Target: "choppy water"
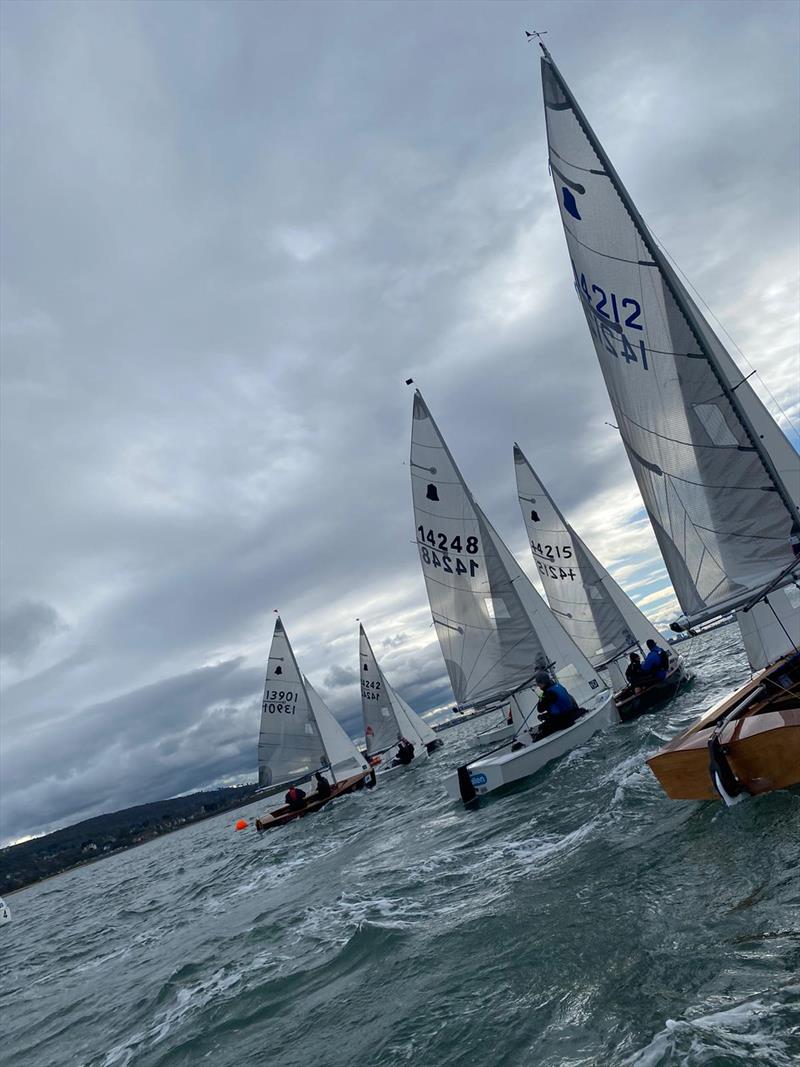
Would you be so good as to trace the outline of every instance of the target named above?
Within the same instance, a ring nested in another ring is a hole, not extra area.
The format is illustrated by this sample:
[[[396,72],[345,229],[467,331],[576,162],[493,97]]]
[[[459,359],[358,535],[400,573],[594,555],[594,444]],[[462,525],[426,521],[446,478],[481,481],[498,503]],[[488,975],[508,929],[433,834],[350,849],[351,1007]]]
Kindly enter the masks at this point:
[[[684,1065],[789,1067],[800,1055],[800,791],[777,793],[725,811],[717,805],[668,802],[643,763],[644,756],[747,673],[735,628],[684,645],[684,656],[706,674],[666,710],[596,737],[534,778],[530,784],[469,812],[445,799],[439,782],[444,769],[474,750],[469,739],[487,720],[447,732],[445,749],[373,791],[342,800],[319,814],[263,837],[232,829],[239,812],[207,822],[12,896],[13,923],[1,929],[3,1052],[14,1065],[270,1065],[332,1067],[399,1065]]]

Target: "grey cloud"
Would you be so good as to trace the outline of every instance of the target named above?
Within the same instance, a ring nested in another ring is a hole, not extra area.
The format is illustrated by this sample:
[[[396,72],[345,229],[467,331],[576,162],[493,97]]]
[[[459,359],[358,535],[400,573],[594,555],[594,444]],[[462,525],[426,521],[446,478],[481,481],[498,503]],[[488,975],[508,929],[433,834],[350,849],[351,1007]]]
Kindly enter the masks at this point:
[[[52,605],[39,601],[21,601],[0,613],[0,656],[21,665],[27,660],[36,649],[67,627],[66,623]]]
[[[149,685],[65,717],[54,749],[52,724],[42,722],[4,744],[2,754],[5,799],[2,811],[2,836],[7,839],[25,829],[29,832],[51,828],[67,816],[72,820],[92,810],[103,810],[183,792],[201,779],[212,781],[224,775],[253,773],[258,721],[257,675],[236,659]],[[43,752],[50,756],[43,764]]]
[[[352,668],[346,668],[336,665],[330,668],[325,676],[324,685],[329,688],[341,688],[356,685],[359,679],[358,672]]]
[[[408,635],[404,632],[383,639],[382,644],[383,648],[397,648],[404,644],[408,639]]]

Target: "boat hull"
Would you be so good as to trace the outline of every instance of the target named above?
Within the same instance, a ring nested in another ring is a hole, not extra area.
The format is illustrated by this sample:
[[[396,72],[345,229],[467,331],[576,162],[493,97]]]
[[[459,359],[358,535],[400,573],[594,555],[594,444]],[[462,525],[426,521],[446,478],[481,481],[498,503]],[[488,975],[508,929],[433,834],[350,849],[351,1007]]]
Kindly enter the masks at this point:
[[[476,740],[479,745],[491,745],[498,744],[513,737],[516,729],[513,724],[502,724],[502,725],[478,734]]]
[[[714,736],[718,725],[736,706],[749,699],[754,701],[741,716],[719,730],[718,739],[731,770],[748,793],[757,795],[800,784],[800,657],[794,655],[757,674],[746,684],[717,703],[694,725],[646,761],[669,798],[683,800],[718,800],[722,798],[713,785],[710,769],[709,742]],[[760,686],[764,688],[764,699],[758,699]]]
[[[609,692],[571,726],[514,752],[507,748],[471,762],[465,768],[476,795],[482,796],[534,774],[548,763],[587,741],[594,733],[608,726],[613,712],[612,696]],[[463,799],[461,784],[458,771],[454,771],[443,781],[449,797],[455,800]]]
[[[376,780],[375,771],[371,769],[333,784],[330,796],[318,799],[316,794],[310,794],[305,807],[299,810],[293,811],[285,805],[255,820],[256,831],[262,832],[282,826],[319,810],[338,797],[360,788],[374,786]]]
[[[627,722],[661,705],[675,696],[680,688],[687,681],[688,676],[682,665],[678,664],[667,676],[663,681],[648,687],[640,693],[623,696],[624,691],[615,695],[614,699],[620,721]]]

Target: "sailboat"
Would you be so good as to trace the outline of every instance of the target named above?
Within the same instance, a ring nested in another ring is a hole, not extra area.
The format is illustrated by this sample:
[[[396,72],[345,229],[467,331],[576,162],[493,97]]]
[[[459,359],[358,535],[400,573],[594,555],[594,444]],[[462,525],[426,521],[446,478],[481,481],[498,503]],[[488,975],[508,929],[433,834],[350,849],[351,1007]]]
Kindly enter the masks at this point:
[[[428,754],[442,745],[442,741],[426,722],[419,717],[387,681],[373,651],[363,626],[359,626],[360,678],[362,705],[367,755],[371,763],[392,766],[392,759],[396,756],[399,742],[404,738],[414,746],[414,760]]]
[[[593,733],[609,724],[613,707],[610,693],[584,654],[556,620],[472,496],[420,392],[414,396],[410,466],[417,544],[434,623],[458,706],[477,708],[504,703],[514,704],[521,724],[510,743],[459,768],[445,779],[448,795],[466,802],[532,774],[554,758],[585,742]],[[539,740],[531,737],[539,695],[534,683],[534,674],[545,669],[566,687],[583,711],[572,726]]]
[[[320,808],[336,797],[368,783],[374,784],[374,773],[325,703],[300,671],[282,621],[277,617],[267,666],[258,748],[259,786],[278,788],[303,782],[318,771],[331,783],[330,796],[310,794],[304,808],[298,811],[283,806],[256,820],[257,830],[273,828]]]
[[[629,654],[637,651],[642,659],[647,655],[646,642],[651,639],[660,647],[666,643],[654,626],[614,580],[566,520],[519,447],[514,444],[514,458],[519,500],[532,552],[551,610],[597,670],[607,669],[620,719],[626,721],[675,695],[686,676],[677,653],[666,649],[669,663],[665,680],[637,689],[630,686],[624,672]]]
[[[726,803],[800,783],[800,607],[796,595],[800,564],[800,458],[709,325],[651,233],[544,45],[541,63],[550,166],[572,266],[574,286],[586,317],[624,445],[683,614],[671,626],[682,632],[734,611],[753,675],[750,681],[711,707],[699,721],[647,761],[664,789],[674,799],[722,799]]]

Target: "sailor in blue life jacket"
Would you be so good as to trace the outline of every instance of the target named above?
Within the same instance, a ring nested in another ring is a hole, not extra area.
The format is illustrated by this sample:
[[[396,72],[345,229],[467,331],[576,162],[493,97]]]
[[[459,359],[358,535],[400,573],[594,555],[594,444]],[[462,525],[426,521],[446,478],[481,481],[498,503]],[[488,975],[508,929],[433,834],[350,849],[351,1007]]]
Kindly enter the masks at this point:
[[[545,670],[538,670],[534,676],[534,681],[543,692],[537,706],[539,725],[538,729],[532,734],[533,740],[538,740],[574,724],[579,710],[577,703],[570,693]]]
[[[663,681],[666,677],[669,665],[669,657],[667,652],[652,639],[648,639],[646,644],[649,651],[642,664],[642,672],[645,676],[645,684],[652,684]]]

